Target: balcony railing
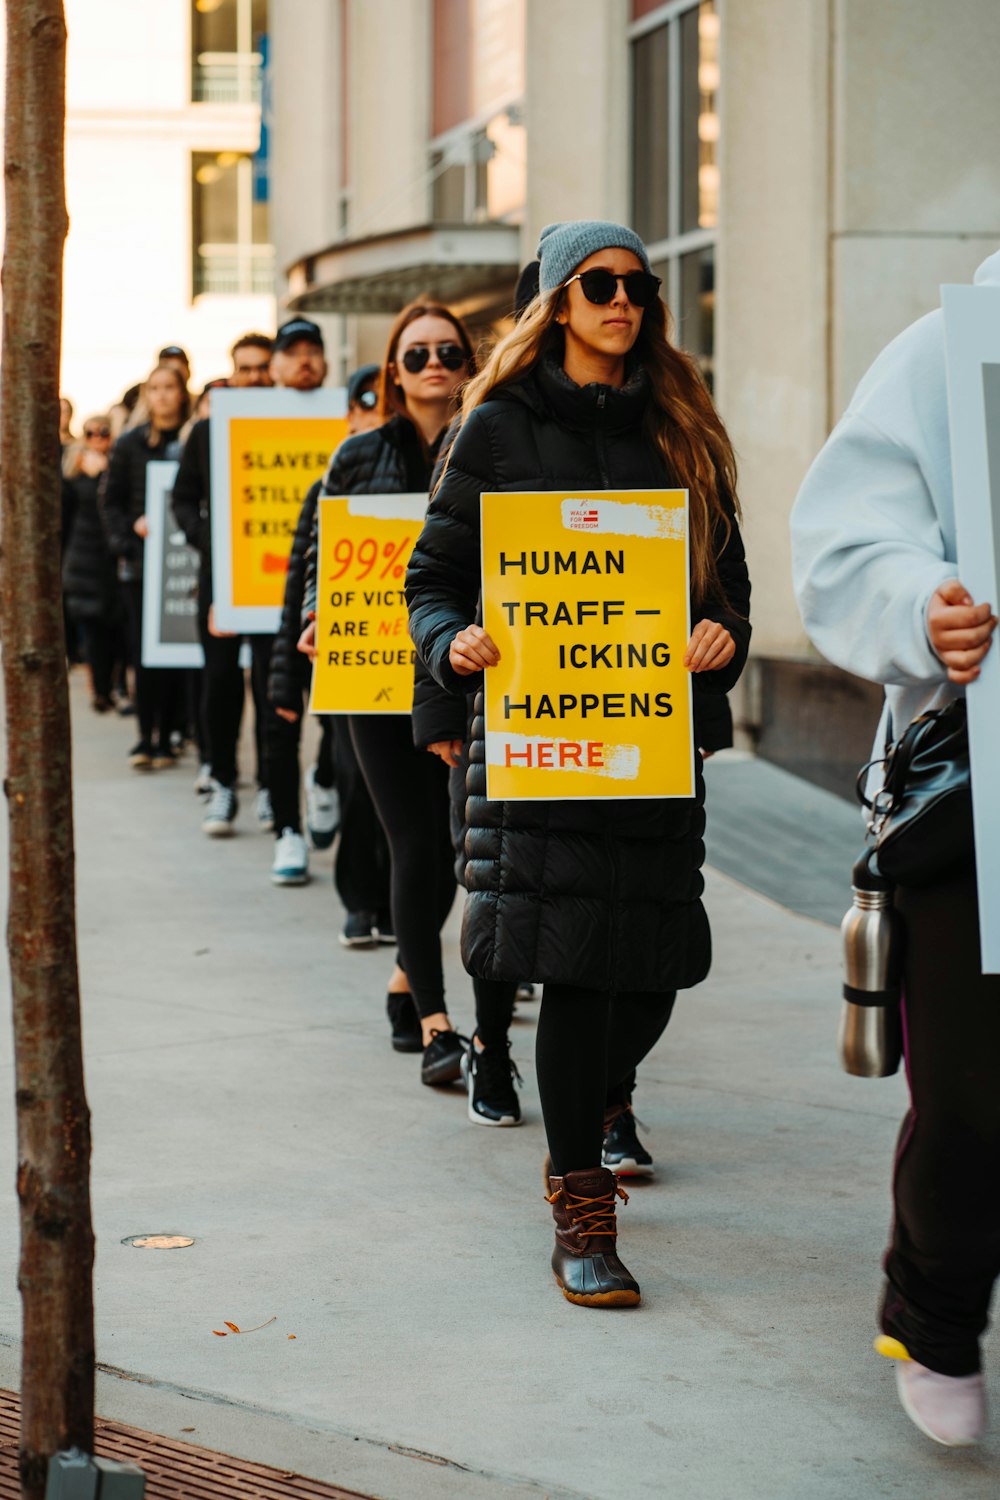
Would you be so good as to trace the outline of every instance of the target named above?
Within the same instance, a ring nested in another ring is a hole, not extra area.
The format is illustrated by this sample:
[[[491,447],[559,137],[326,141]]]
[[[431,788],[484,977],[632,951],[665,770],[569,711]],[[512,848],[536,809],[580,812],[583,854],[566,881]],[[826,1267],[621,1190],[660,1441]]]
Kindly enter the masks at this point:
[[[218,104],[247,104],[260,105],[262,93],[262,71],[263,59],[260,53],[201,53],[195,58],[192,85],[192,98],[194,102]]]
[[[194,295],[226,295],[231,296],[274,295],[275,251],[272,245],[203,244],[197,247],[194,263]]]

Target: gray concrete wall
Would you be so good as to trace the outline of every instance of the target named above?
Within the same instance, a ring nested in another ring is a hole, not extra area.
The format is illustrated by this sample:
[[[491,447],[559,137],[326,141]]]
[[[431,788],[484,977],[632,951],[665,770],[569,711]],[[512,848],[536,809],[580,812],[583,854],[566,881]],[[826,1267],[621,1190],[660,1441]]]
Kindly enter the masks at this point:
[[[728,3],[723,12],[718,303],[717,398],[737,451],[754,594],[754,646],[761,653],[807,650],[791,588],[787,516],[800,480],[826,433],[828,266],[828,41],[827,0],[769,0],[765,25],[759,8]]]
[[[427,145],[430,133],[431,65],[431,0],[409,0],[401,6],[397,0],[349,0],[349,71],[350,125],[349,145],[351,197],[349,232],[351,239],[428,222],[430,211],[430,195]]]
[[[533,257],[541,229],[549,222],[578,218],[627,219],[629,212],[629,86],[626,0],[529,0],[526,12],[527,190],[521,259]]]
[[[1000,244],[1000,161],[995,146],[1000,133],[1000,98],[996,86],[996,60],[1000,52],[1000,9],[995,0],[877,0],[833,0],[834,37],[832,270],[835,314],[833,322],[831,416],[838,415],[873,356],[901,329],[938,304],[941,283],[969,280],[977,265]]]
[[[340,186],[339,18],[337,5],[316,6],[313,0],[284,0],[271,6],[270,27],[273,134],[272,220],[279,275],[301,255],[324,247],[336,237]]]
[[[805,471],[875,355],[908,324],[938,305],[941,283],[970,280],[975,268],[1000,243],[1000,163],[994,147],[1000,130],[1000,101],[992,74],[1000,46],[1000,7],[992,0],[958,0],[944,7],[935,0],[767,0],[766,6],[726,5],[723,14],[721,182],[717,396],[740,458],[748,547],[754,583],[755,653],[763,655],[810,655],[791,592],[788,514]]]

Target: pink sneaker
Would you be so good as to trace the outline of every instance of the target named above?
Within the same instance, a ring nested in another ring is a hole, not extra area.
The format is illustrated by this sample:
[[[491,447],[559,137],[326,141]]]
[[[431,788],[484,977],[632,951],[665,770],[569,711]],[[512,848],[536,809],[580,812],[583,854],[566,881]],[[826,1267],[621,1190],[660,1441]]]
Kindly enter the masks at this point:
[[[961,1377],[951,1377],[932,1371],[913,1360],[898,1360],[896,1367],[897,1390],[904,1410],[911,1420],[926,1436],[943,1445],[953,1447],[972,1446],[982,1438],[986,1423],[986,1400],[982,1373]]]

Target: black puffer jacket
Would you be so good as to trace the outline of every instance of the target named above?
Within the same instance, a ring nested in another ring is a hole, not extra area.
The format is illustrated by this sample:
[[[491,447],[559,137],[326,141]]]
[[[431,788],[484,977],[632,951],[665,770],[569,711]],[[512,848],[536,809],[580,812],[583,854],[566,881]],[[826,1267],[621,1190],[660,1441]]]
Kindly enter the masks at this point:
[[[316,481],[307,492],[297,523],[288,564],[280,625],[274,638],[270,659],[267,696],[271,705],[302,713],[302,693],[309,681],[309,659],[296,648],[302,629],[302,602],[305,589],[306,556],[316,519],[318,499],[321,491],[321,481]]]
[[[109,623],[116,618],[119,606],[119,595],[114,561],[109,550],[98,508],[99,477],[82,473],[63,481],[63,510],[66,528],[63,555],[63,591],[68,615],[75,621],[101,620]]]
[[[185,443],[173,491],[172,503],[174,514],[190,545],[197,549],[200,556],[199,595],[202,608],[206,609],[211,600],[212,557],[211,546],[210,440],[210,421],[205,417],[194,424]]]
[[[346,439],[333,454],[321,486],[321,493],[327,496],[419,493],[428,491],[436,455],[436,449],[426,458],[413,424],[406,417],[394,416],[379,428],[357,434]],[[316,609],[317,579],[316,575],[318,520],[314,517],[306,561],[306,577],[303,604],[303,619]]]
[[[427,458],[412,425],[405,417],[395,416],[381,427],[347,439],[334,454],[322,484],[322,493],[329,495],[418,493],[429,488],[440,442]],[[415,665],[413,720],[415,742],[419,749],[437,741],[464,738],[466,726],[466,701],[439,687],[419,658]],[[316,610],[318,521],[315,507],[305,559],[305,580],[301,620]]]
[[[178,457],[177,431],[161,431],[156,447],[150,445],[151,423],[146,423],[121,434],[112,451],[109,467],[102,479],[100,491],[101,516],[111,552],[118,560],[118,576],[126,581],[142,579],[144,541],[134,532],[134,523],[146,510],[146,470],[149,462],[170,460]]]
[[[463,922],[462,953],[468,971],[483,978],[566,983],[609,991],[662,991],[692,986],[704,977],[710,965],[710,933],[701,903],[705,790],[698,756],[696,797],[656,801],[487,802],[486,798],[484,730],[480,703],[474,723],[470,756],[466,885],[470,893]],[[622,389],[575,385],[554,361],[544,359],[527,378],[501,389],[471,415],[460,432],[414,553],[407,578],[411,634],[431,673],[443,687],[465,694],[474,680],[457,676],[448,662],[449,645],[457,631],[477,617],[480,570],[479,496],[484,491],[665,488],[679,484],[641,428],[649,398],[648,379],[640,369]],[[695,678],[701,691],[726,693],[742,671],[749,643],[749,587],[742,543],[735,522],[717,561],[727,603],[714,599],[691,611],[694,622],[706,616],[726,625],[738,646],[727,668]]]

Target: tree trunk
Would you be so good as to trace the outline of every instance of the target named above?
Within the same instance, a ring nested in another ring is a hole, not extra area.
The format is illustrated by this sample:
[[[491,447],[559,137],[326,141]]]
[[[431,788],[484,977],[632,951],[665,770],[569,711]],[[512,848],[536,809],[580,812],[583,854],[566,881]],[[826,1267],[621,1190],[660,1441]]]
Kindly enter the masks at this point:
[[[77,967],[69,712],[60,577],[61,486],[58,414],[62,260],[67,224],[64,185],[64,149],[66,29],[62,0],[6,0],[5,188],[7,218],[3,265],[3,326],[0,452],[2,470],[0,636],[2,640],[8,763],[5,785],[10,828],[10,896],[8,932],[13,997],[21,1248],[19,1282],[23,1303],[21,1478],[25,1500],[43,1498],[50,1454],[73,1444],[93,1450],[94,1355],[92,1277],[94,1245],[89,1198],[90,1123],[84,1088]]]

